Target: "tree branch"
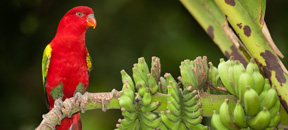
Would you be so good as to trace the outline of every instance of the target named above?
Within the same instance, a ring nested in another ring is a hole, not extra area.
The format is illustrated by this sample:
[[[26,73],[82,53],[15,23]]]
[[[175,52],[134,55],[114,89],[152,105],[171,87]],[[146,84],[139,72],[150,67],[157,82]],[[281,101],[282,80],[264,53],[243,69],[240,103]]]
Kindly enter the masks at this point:
[[[43,115],[43,119],[39,126],[35,129],[38,130],[54,130],[56,126],[57,125],[61,124],[61,120],[65,118],[66,117],[71,117],[71,115],[80,111],[83,113],[87,110],[97,109],[102,108],[103,111],[106,111],[108,109],[119,109],[119,106],[118,99],[120,96],[120,92],[113,89],[112,92],[98,93],[91,93],[87,92],[83,94],[80,98],[80,105],[79,102],[74,97],[70,98],[68,98],[63,102],[63,106],[60,108],[56,105],[54,105],[54,108],[50,111],[47,114]],[[62,101],[60,99],[55,101],[55,104],[61,104]]]
[[[43,119],[39,126],[35,130],[55,130],[56,125],[60,124],[62,119],[66,117],[71,117],[71,115],[80,111],[83,113],[88,110],[99,109],[101,108],[104,112],[108,109],[121,109],[118,102],[118,98],[120,97],[120,92],[113,89],[112,92],[95,93],[91,93],[87,92],[79,98],[81,98],[80,106],[78,101],[73,97],[71,98],[67,98],[63,103],[64,107],[60,108],[56,106],[50,111],[47,114],[43,115]],[[231,109],[235,109],[234,108],[237,102],[237,98],[232,95],[218,95],[208,94],[204,92],[200,92],[200,97],[199,102],[201,103],[203,110],[203,117],[211,117],[213,113],[213,110],[218,110],[225,99],[229,99],[229,105]],[[161,105],[153,112],[161,113],[159,112],[164,111],[167,109],[167,94],[157,93],[152,96],[152,102],[160,101]],[[288,115],[282,106],[280,110],[281,116],[281,121],[278,127],[284,128],[288,128]],[[55,103],[56,104],[62,101],[56,100]],[[63,113],[59,110],[61,109]]]

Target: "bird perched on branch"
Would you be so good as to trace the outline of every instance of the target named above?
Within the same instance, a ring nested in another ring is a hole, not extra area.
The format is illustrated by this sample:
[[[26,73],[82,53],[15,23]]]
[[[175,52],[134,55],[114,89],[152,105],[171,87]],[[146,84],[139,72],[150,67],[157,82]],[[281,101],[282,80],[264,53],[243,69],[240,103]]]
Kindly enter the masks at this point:
[[[66,13],[61,20],[58,26],[57,32],[55,36],[51,42],[47,45],[44,51],[42,62],[42,74],[44,87],[44,91],[46,96],[46,102],[50,111],[54,106],[54,101],[60,98],[64,101],[67,98],[73,97],[78,91],[83,94],[86,90],[89,82],[89,74],[92,69],[91,59],[87,50],[85,40],[85,36],[86,30],[90,27],[96,28],[96,21],[93,10],[86,6],[79,6],[74,8],[73,8]],[[56,126],[56,130],[81,130],[82,128],[80,116],[80,113],[75,113],[71,118],[67,118],[63,119],[61,125]]]

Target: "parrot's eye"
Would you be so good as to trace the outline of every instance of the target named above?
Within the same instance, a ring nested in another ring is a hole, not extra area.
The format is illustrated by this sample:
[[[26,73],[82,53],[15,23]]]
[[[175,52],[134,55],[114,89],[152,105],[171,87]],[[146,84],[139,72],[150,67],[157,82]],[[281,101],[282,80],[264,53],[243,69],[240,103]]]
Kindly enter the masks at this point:
[[[76,14],[78,17],[82,17],[83,15],[84,14],[80,12],[76,12]]]

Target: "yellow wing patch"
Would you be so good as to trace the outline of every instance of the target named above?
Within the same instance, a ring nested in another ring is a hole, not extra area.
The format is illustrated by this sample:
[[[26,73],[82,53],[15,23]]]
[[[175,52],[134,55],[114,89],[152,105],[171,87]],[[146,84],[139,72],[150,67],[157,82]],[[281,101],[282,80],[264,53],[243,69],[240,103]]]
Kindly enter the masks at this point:
[[[86,61],[88,72],[89,75],[92,70],[92,61],[90,56],[88,52],[87,50]],[[87,48],[86,47],[86,49],[87,49]]]
[[[50,44],[48,44],[45,49],[44,52],[42,62],[42,73],[43,83],[45,86],[45,80],[47,76],[48,72],[48,70],[50,62],[51,57],[52,49]]]

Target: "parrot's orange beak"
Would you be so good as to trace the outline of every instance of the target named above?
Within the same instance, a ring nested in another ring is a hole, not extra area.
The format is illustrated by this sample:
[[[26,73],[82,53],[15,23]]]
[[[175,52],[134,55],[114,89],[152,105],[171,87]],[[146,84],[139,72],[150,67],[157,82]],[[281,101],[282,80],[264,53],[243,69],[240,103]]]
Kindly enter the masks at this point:
[[[89,14],[87,20],[86,19],[87,23],[88,28],[89,27],[93,27],[94,30],[96,26],[96,20],[94,16],[94,14]]]

